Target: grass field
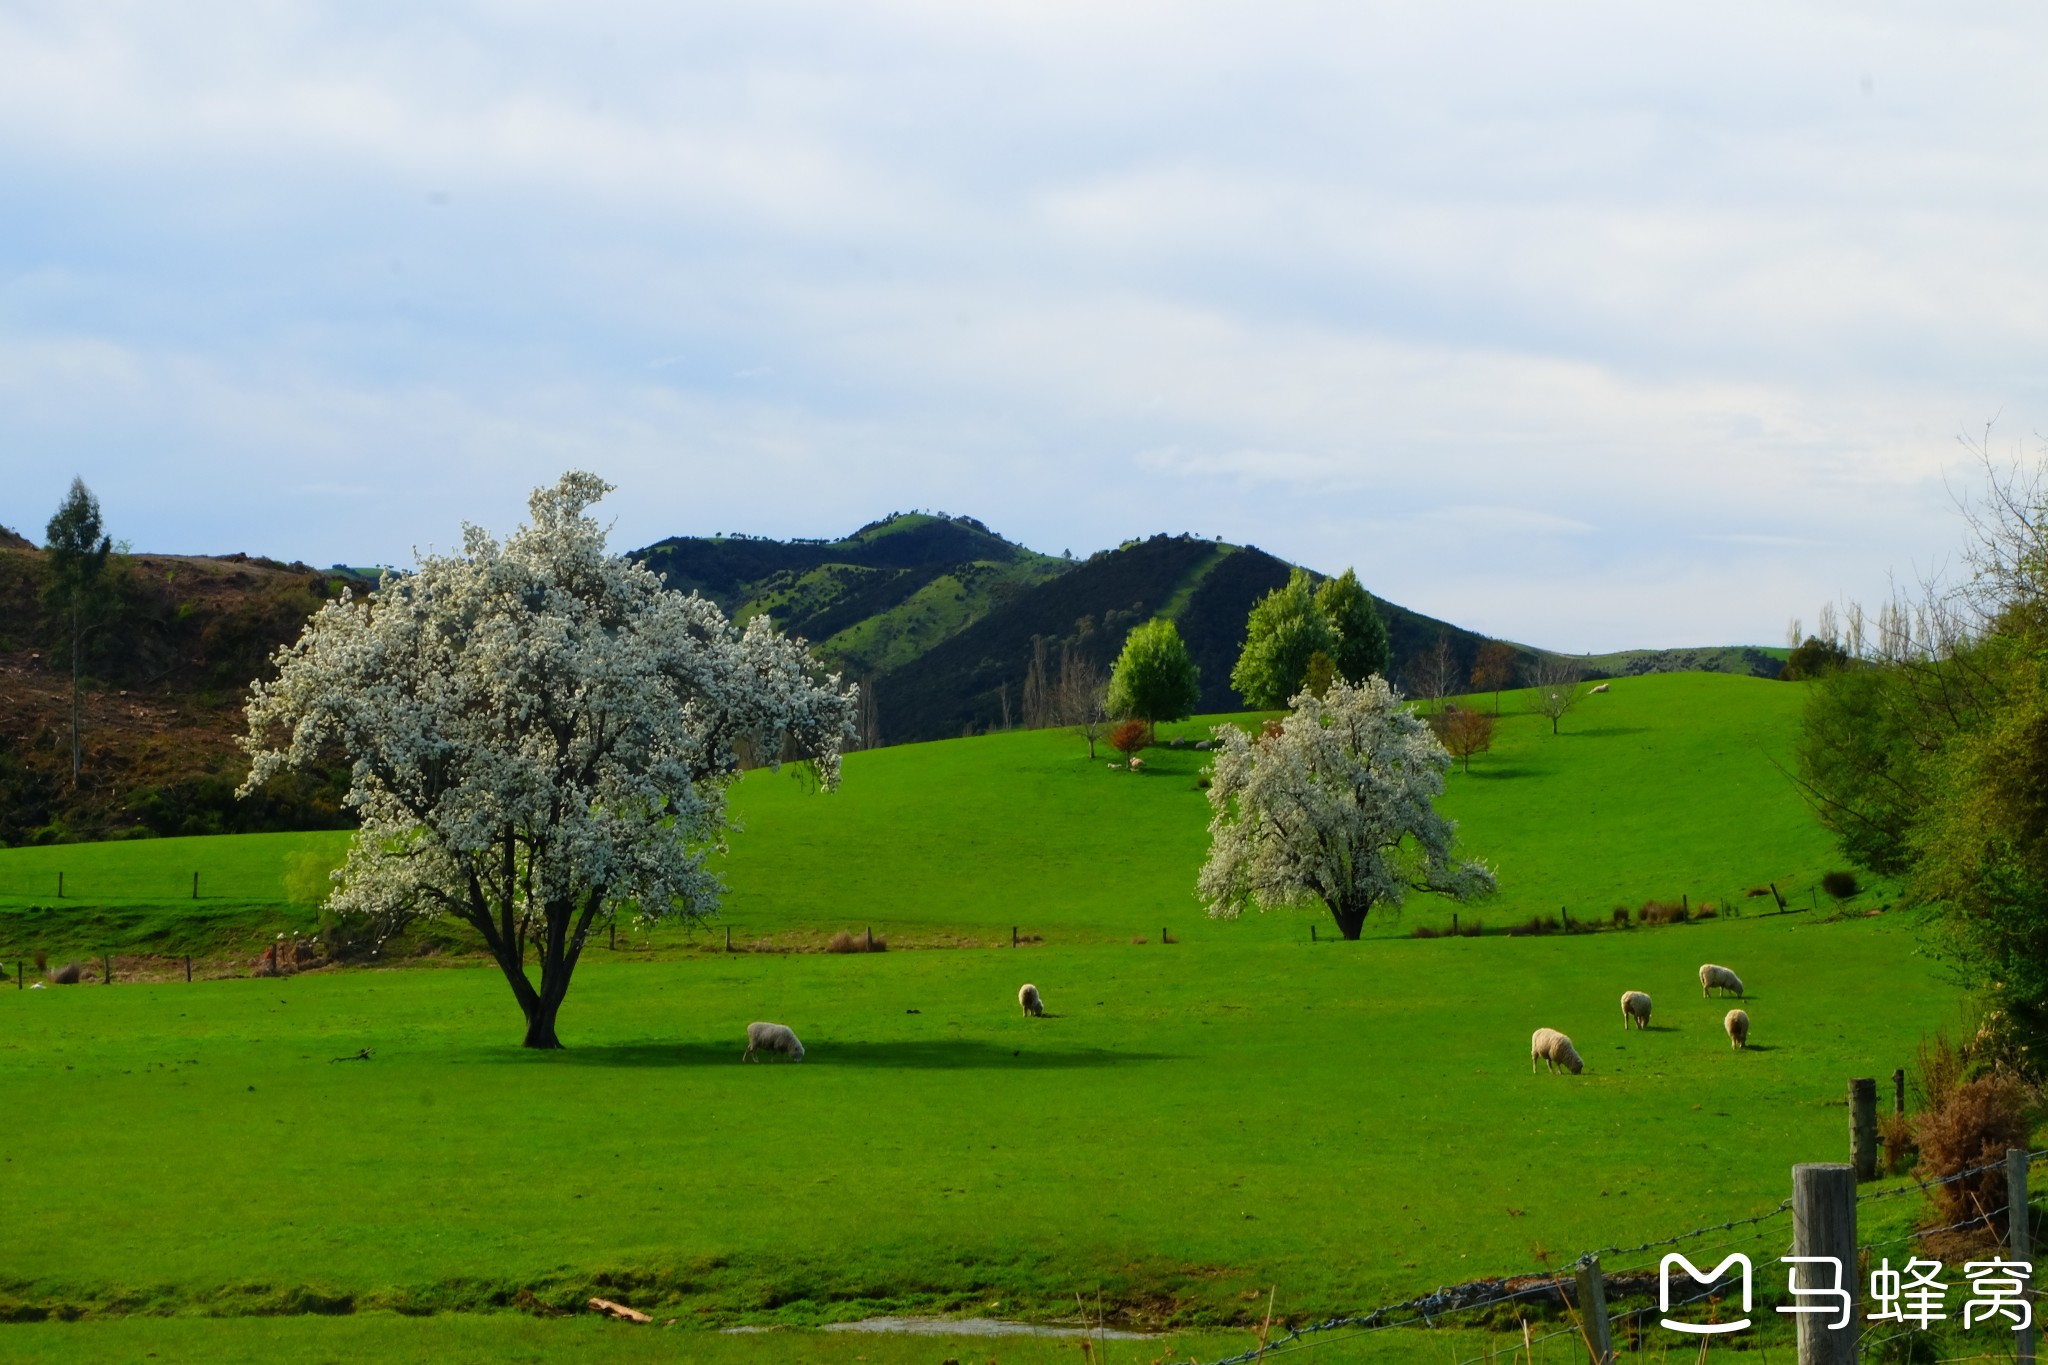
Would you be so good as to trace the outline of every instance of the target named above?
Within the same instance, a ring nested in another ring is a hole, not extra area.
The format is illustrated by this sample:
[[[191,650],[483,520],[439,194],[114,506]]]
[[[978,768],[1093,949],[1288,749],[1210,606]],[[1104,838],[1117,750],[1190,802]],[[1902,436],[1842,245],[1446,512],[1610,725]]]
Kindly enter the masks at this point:
[[[1312,916],[1283,913],[1247,927],[1206,921],[1192,889],[1206,846],[1207,798],[1194,784],[1207,755],[1156,747],[1143,775],[1109,771],[1107,745],[1092,764],[1081,742],[1058,732],[1010,733],[852,754],[841,791],[821,798],[784,774],[753,772],[734,790],[732,807],[745,828],[733,837],[723,921],[741,943],[761,938],[814,941],[840,928],[870,926],[893,942],[1007,942],[1012,925],[1060,942],[1117,942],[1171,926],[1176,935],[1307,938]],[[1450,779],[1444,807],[1460,820],[1467,849],[1497,866],[1502,892],[1493,903],[1463,912],[1499,927],[1563,907],[1593,917],[1652,897],[1720,902],[1771,880],[1798,904],[1817,903],[1817,879],[1835,862],[1831,845],[1780,771],[1804,696],[1801,686],[1702,673],[1625,679],[1566,718],[1558,736],[1507,692],[1496,748]],[[157,942],[178,953],[230,942],[240,951],[280,930],[314,928],[321,872],[339,859],[346,837],[327,833],[0,849],[0,956],[37,949],[91,954]],[[1451,908],[1423,897],[1399,919],[1375,914],[1368,934],[1404,933],[1417,924],[1447,924]],[[1205,737],[1219,717],[1161,727],[1161,737]],[[67,902],[54,899],[57,872],[66,871]],[[200,873],[200,900],[189,898],[192,873]],[[685,940],[665,932],[658,947]]]
[[[523,1054],[509,993],[493,969],[319,972],[292,978],[0,992],[0,1089],[14,1118],[0,1135],[0,1315],[82,1314],[87,1322],[0,1327],[0,1354],[214,1358],[530,1358],[638,1351],[702,1360],[1076,1359],[1074,1343],[1005,1340],[957,1347],[805,1331],[876,1312],[968,1312],[1048,1321],[1094,1303],[1237,1350],[1274,1286],[1283,1320],[1344,1311],[1776,1207],[1794,1161],[1842,1157],[1846,1077],[1888,1073],[1958,1007],[1904,916],[1781,915],[1553,938],[1402,938],[1449,910],[1419,903],[1363,944],[1309,943],[1306,914],[1208,922],[1189,890],[1205,843],[1197,753],[1159,750],[1145,775],[1113,774],[1055,735],[1015,734],[855,755],[842,793],[823,799],[768,773],[740,785],[728,912],[738,934],[799,941],[867,923],[901,943],[1002,942],[1013,923],[1046,939],[1034,947],[851,955],[700,952],[672,933],[645,950],[591,953],[563,1010],[563,1054]],[[1798,898],[1829,864],[1828,845],[1768,761],[1788,737],[1799,689],[1741,678],[1628,679],[1549,736],[1547,723],[1510,715],[1497,748],[1450,784],[1468,844],[1502,870],[1488,922],[1684,894],[1707,900],[1771,879]],[[223,901],[275,913],[315,840],[134,845],[0,851],[0,887],[63,858],[136,894],[76,908],[196,932],[188,904],[149,890],[180,859],[223,881]],[[1731,1052],[1693,973],[1707,959],[1733,965],[1749,982],[1754,1048]],[[483,1309],[576,1304],[596,1292],[681,1323],[634,1339],[606,1325]],[[811,1049],[802,1066],[738,1066],[746,1022],[788,1021]],[[1590,1063],[1579,1078],[1529,1074],[1526,1039],[1538,1024],[1572,1033]],[[1657,998],[1656,1029],[1624,1034],[1616,1001],[1630,987]],[[1370,1356],[1449,1361],[1436,1334]],[[53,929],[0,902],[10,946]],[[1015,990],[1037,982],[1053,1018],[1020,1019]],[[1167,1343],[1109,1343],[1113,1360],[1155,1359]],[[785,1329],[769,1339],[704,1331],[737,1322]],[[1876,1206],[1902,1228],[1916,1199]],[[217,1337],[195,1315],[228,1315]]]

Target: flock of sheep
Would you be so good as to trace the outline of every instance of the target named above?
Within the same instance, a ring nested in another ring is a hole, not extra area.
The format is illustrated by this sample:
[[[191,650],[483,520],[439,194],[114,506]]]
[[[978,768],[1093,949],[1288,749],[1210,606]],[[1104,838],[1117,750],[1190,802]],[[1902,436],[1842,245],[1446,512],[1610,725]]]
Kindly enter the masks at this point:
[[[1546,1027],[1535,1030],[1531,1040],[1532,1074],[1540,1058],[1552,1075],[1561,1068],[1575,1075],[1582,1073],[1584,1063],[1569,1037],[1557,1030]],[[1703,997],[1710,996],[1714,990],[1731,991],[1738,999],[1744,996],[1743,982],[1732,970],[1715,964],[1703,964],[1698,972]],[[1631,990],[1623,993],[1620,1004],[1625,1028],[1648,1029],[1652,1009],[1652,998],[1644,992]],[[1746,1049],[1750,1024],[1746,1011],[1736,1007],[1724,1016],[1724,1027],[1735,1049]]]
[[[785,1054],[793,1061],[801,1061],[806,1053],[803,1045],[791,1029],[784,1025],[770,1022],[756,1022],[749,1025],[747,1031],[747,1047],[741,1055],[741,1061],[754,1061],[758,1051]],[[1027,1017],[1044,1017],[1043,1005],[1036,984],[1026,983],[1019,989],[1018,998],[1023,1014]]]
[[[1545,1026],[1536,1030],[1531,1039],[1531,1068],[1533,1074],[1540,1059],[1553,1075],[1561,1069],[1577,1076],[1585,1066],[1569,1035]],[[754,1022],[747,1027],[747,1046],[740,1059],[753,1062],[758,1052],[779,1053],[800,1062],[806,1053],[802,1043],[788,1026],[769,1022]],[[1703,964],[1698,973],[1704,998],[1717,989],[1744,997],[1743,981],[1730,969],[1714,964]],[[1625,1028],[1648,1029],[1653,1003],[1647,992],[1631,990],[1623,993],[1620,1003]],[[1746,1011],[1738,1007],[1729,1011],[1722,1022],[1734,1048],[1746,1049],[1750,1024]],[[1027,982],[1019,989],[1018,1000],[1025,1017],[1044,1017],[1043,1004],[1036,985]]]

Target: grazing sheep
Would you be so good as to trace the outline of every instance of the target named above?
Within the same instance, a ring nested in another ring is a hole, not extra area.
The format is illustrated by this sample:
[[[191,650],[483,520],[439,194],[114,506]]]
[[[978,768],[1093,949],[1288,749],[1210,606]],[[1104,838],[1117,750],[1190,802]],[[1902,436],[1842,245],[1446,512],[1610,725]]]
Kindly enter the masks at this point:
[[[1740,999],[1744,993],[1743,984],[1734,972],[1724,967],[1712,964],[1703,964],[1699,970],[1699,979],[1702,986],[1703,998],[1709,996],[1714,988],[1731,991]]]
[[[1750,1021],[1745,1011],[1741,1009],[1735,1009],[1728,1012],[1724,1019],[1724,1025],[1734,1049],[1746,1049]]]
[[[785,1053],[793,1061],[802,1061],[806,1051],[791,1029],[781,1024],[762,1022],[749,1024],[747,1032],[748,1046],[742,1056],[742,1061],[752,1061],[757,1050]]]
[[[1560,1066],[1576,1075],[1583,1071],[1583,1062],[1568,1036],[1549,1028],[1538,1028],[1531,1037],[1532,1074],[1538,1058],[1542,1058],[1551,1073],[1555,1074]]]
[[[1646,993],[1632,990],[1621,995],[1621,1006],[1625,1027],[1633,1026],[1640,1029],[1647,1029],[1652,1011],[1652,1000]]]
[[[1018,998],[1025,1017],[1043,1017],[1043,1006],[1038,990],[1034,984],[1026,983],[1019,989]]]

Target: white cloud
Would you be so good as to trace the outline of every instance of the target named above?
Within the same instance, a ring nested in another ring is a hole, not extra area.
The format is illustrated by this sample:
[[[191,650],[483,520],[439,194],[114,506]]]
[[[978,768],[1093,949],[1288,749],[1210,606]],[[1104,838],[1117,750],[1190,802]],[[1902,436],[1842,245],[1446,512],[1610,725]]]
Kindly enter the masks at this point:
[[[2030,89],[2048,15],[2018,4],[1914,15],[1832,5],[1447,9],[1398,5],[787,4],[738,11],[630,3],[363,13],[349,6],[15,5],[0,13],[0,173],[16,191],[0,231],[0,520],[38,525],[76,469],[138,544],[391,560],[471,519],[508,526],[530,485],[581,462],[619,481],[621,539],[712,529],[827,534],[908,505],[973,513],[1044,548],[1083,550],[1156,529],[1218,533],[1328,568],[1353,562],[1385,596],[1521,639],[1609,645],[1778,636],[1783,617],[1941,555],[1958,536],[1941,476],[1959,457],[1950,436],[1999,411],[2013,436],[2046,423],[2048,119]]]

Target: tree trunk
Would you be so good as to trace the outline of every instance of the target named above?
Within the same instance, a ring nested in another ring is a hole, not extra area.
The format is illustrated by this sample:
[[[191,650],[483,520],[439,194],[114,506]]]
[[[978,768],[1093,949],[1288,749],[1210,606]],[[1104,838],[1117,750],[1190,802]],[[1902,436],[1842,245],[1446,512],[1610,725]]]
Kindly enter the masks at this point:
[[[1362,909],[1354,911],[1341,908],[1333,908],[1332,913],[1343,939],[1354,941],[1360,939],[1367,912]]]
[[[550,992],[536,995],[530,1001],[524,1002],[527,1026],[521,1046],[531,1049],[558,1050],[562,1047],[556,1032],[556,1018],[561,1002],[561,993]]]
[[[71,615],[71,771],[71,786],[75,790],[79,781],[81,762],[79,679],[79,642],[80,638],[79,607],[74,593]]]

